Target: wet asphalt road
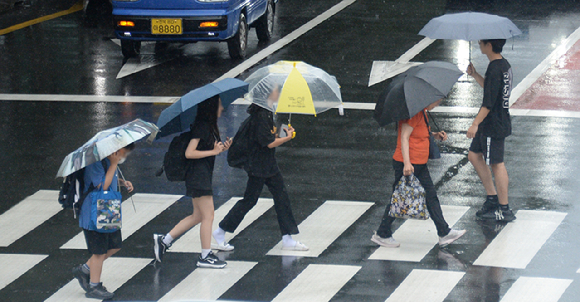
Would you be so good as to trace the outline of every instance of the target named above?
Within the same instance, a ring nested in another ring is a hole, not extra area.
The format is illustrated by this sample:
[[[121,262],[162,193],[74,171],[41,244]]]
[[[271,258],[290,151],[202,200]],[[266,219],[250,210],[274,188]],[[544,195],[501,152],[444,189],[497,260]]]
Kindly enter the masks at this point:
[[[270,301],[309,264],[341,264],[363,266],[358,274],[341,289],[332,301],[385,301],[414,268],[460,271],[467,273],[444,301],[499,301],[520,275],[574,280],[559,301],[574,302],[580,294],[579,253],[580,209],[577,200],[580,190],[579,166],[580,119],[533,117],[513,117],[513,134],[506,142],[506,161],[510,177],[510,202],[514,210],[547,210],[567,213],[567,217],[525,269],[510,269],[474,266],[474,262],[503,226],[476,222],[473,217],[485,194],[474,170],[465,158],[469,142],[464,135],[474,116],[467,114],[435,114],[440,127],[449,133],[450,139],[443,146],[443,160],[432,162],[431,169],[442,204],[472,207],[454,227],[467,229],[468,233],[455,244],[444,250],[434,247],[420,263],[366,260],[377,249],[368,239],[378,225],[388,199],[393,178],[390,160],[397,142],[393,127],[379,129],[370,111],[348,110],[343,118],[332,110],[316,118],[295,116],[292,123],[298,132],[298,138],[278,151],[279,164],[284,175],[298,224],[327,200],[371,201],[376,203],[317,258],[290,259],[286,257],[264,256],[280,239],[273,209],[267,212],[232,241],[237,250],[225,256],[230,260],[258,261],[258,265],[223,295],[220,299]],[[506,44],[504,55],[514,67],[514,78],[516,85],[567,36],[580,26],[580,8],[577,1],[507,1],[394,1],[360,0],[242,74],[242,80],[258,68],[282,59],[305,61],[338,76],[345,102],[373,102],[387,83],[367,87],[372,60],[394,60],[423,38],[416,34],[429,19],[450,12],[474,10],[500,14],[510,18],[525,33]],[[142,53],[172,60],[121,79],[115,79],[123,64],[120,48],[114,43],[106,4],[94,4],[86,14],[75,13],[0,37],[0,93],[162,96],[178,96],[212,81],[240,63],[229,59],[226,44],[204,43],[171,46],[155,55],[154,44],[143,45]],[[33,102],[1,101],[0,109],[0,214],[38,190],[60,188],[54,176],[63,158],[99,130],[140,118],[154,122],[167,104]],[[70,281],[70,268],[88,257],[84,251],[58,249],[79,231],[70,211],[62,211],[8,247],[0,247],[0,253],[47,254],[48,258],[0,291],[0,301],[43,301]],[[116,291],[116,300],[158,300],[194,270],[196,254],[171,253],[160,269],[149,265]],[[184,185],[153,176],[171,139],[166,138],[149,145],[141,143],[123,167],[126,177],[133,181],[139,193],[184,194]],[[191,202],[183,198],[152,220],[125,241],[120,257],[151,257],[151,233],[166,232],[191,209]],[[274,42],[339,2],[324,0],[280,0]],[[216,208],[232,197],[243,195],[246,177],[242,171],[228,167],[223,154],[217,159],[214,183]],[[464,65],[468,59],[468,44],[455,41],[437,41],[416,57],[414,61],[443,60]],[[471,79],[459,83],[443,105],[477,107],[483,92]],[[36,1],[28,10],[20,9],[0,16],[0,28],[54,11],[49,2]],[[245,106],[235,105],[229,108],[220,122],[222,135],[232,136],[245,116]],[[471,59],[480,72],[484,72],[487,61],[474,46]],[[249,57],[268,45],[259,45],[253,29],[250,36]]]

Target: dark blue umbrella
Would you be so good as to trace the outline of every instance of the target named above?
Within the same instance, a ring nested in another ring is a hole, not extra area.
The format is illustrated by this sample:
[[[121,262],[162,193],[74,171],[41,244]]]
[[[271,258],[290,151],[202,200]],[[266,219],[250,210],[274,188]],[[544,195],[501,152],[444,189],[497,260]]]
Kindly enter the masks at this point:
[[[217,95],[219,95],[224,108],[228,106],[238,98],[248,92],[248,85],[246,82],[232,78],[228,78],[218,82],[209,84],[191,91],[182,97],[175,103],[163,110],[158,120],[157,125],[160,130],[158,137],[162,137],[181,132],[188,131],[191,125],[195,120],[197,109],[197,105],[206,100]]]

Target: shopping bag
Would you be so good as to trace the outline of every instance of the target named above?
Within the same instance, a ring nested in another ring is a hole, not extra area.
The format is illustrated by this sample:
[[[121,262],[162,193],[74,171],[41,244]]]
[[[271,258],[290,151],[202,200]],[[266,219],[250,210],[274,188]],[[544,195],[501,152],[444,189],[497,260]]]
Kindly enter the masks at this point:
[[[116,191],[108,191],[98,190],[91,193],[91,225],[95,227],[95,231],[103,233],[111,233],[121,229],[122,225],[122,215],[121,206],[122,196],[120,192]]]
[[[389,216],[397,218],[426,220],[429,219],[429,214],[426,205],[426,196],[425,191],[417,177],[413,175],[409,176],[403,176],[396,186],[391,198],[391,202]]]

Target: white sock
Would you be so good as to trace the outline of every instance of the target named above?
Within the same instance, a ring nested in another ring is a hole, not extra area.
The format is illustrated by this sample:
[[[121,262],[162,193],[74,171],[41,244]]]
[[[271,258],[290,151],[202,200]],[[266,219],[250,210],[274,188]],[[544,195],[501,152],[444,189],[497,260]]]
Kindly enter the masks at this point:
[[[163,239],[163,243],[165,243],[167,245],[171,245],[171,244],[174,239],[168,232],[164,237]]]
[[[224,243],[225,239],[225,234],[226,232],[222,229],[218,227],[213,233],[213,236],[217,243],[220,244]]]
[[[208,256],[211,251],[211,249],[202,249],[201,255],[202,257],[202,259],[204,259]]]
[[[293,239],[291,235],[283,235],[282,239],[283,243],[284,246],[293,247],[296,245],[296,241]]]

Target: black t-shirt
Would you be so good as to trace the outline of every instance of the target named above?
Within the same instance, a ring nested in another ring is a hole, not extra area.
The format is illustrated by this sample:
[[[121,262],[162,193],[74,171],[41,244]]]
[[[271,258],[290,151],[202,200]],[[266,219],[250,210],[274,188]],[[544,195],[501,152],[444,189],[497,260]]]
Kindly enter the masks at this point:
[[[246,168],[247,173],[252,176],[268,178],[275,175],[280,172],[277,163],[275,156],[275,148],[268,148],[268,145],[275,141],[276,137],[276,130],[273,119],[273,113],[263,108],[260,108],[251,113],[251,121],[249,133],[250,137],[250,142],[252,153],[249,158],[249,162]]]
[[[484,94],[482,107],[487,107],[491,111],[479,126],[478,130],[483,136],[497,138],[504,138],[512,134],[511,119],[509,111],[509,100],[512,88],[512,84],[513,78],[511,66],[506,59],[502,58],[491,61],[488,66],[485,76],[484,85]]]
[[[215,161],[215,156],[211,156],[203,158],[191,160],[186,175],[186,187],[201,190],[212,190],[212,180]],[[198,120],[192,125],[191,132],[191,139],[198,139],[200,140],[196,149],[200,151],[206,151],[213,150],[216,139],[216,135],[213,132],[210,123],[202,120]]]

